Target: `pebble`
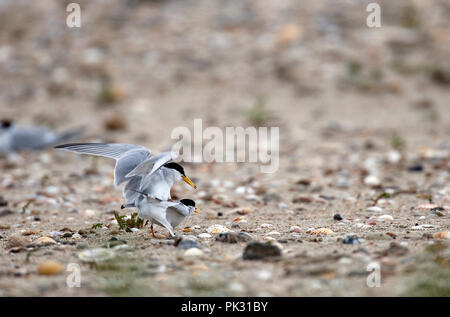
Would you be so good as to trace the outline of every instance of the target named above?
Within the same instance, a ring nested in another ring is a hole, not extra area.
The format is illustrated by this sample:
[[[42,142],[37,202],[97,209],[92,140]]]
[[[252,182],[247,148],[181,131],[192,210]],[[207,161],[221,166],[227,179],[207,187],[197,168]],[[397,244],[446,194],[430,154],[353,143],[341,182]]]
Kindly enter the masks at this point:
[[[342,240],[343,244],[359,244],[361,243],[357,237],[358,236],[352,235],[350,235],[348,236]]]
[[[383,210],[382,208],[375,206],[373,206],[366,209],[366,210],[370,212],[382,212]]]
[[[212,237],[210,234],[206,233],[202,233],[198,235],[198,237],[204,239],[208,239]]]
[[[263,238],[265,239],[263,240],[268,241],[276,241],[276,239],[270,236],[267,236]]]
[[[213,225],[207,228],[207,232],[210,234],[214,234],[227,232],[230,231],[228,228],[222,225],[216,224]]]
[[[392,221],[395,219],[390,215],[384,214],[386,215],[382,215],[376,218],[377,221]]]
[[[272,224],[268,224],[264,223],[265,224],[261,224],[260,227],[261,228],[266,228],[273,227],[273,225]]]
[[[289,230],[289,232],[302,233],[302,229],[298,226],[291,226]]]
[[[266,234],[270,236],[276,235],[279,236],[280,234],[280,233],[276,231],[272,231]]]
[[[137,228],[131,228],[130,230],[133,232],[138,232],[141,230]]]
[[[84,217],[89,218],[94,218],[96,216],[96,212],[95,211],[90,209],[87,209],[83,211],[82,214]]]
[[[30,243],[30,241],[20,236],[11,236],[8,240],[5,247],[6,249],[10,249],[20,247],[24,247]]]
[[[343,220],[343,219],[340,214],[335,214],[333,217],[333,219],[339,221]]]
[[[80,252],[78,255],[81,260],[85,262],[102,262],[110,260],[114,258],[115,254],[113,250],[112,249],[100,248],[93,248],[95,249],[91,249]]]
[[[200,248],[192,247],[194,248],[190,248],[185,251],[184,254],[185,257],[198,257],[203,255],[204,254],[202,250],[198,249]]]
[[[244,242],[252,240],[252,236],[244,232],[237,232],[239,233],[233,232],[228,232],[226,233],[221,233],[217,235],[216,236],[216,241],[224,242],[227,243],[231,243]]]
[[[42,275],[54,275],[59,274],[62,270],[62,266],[59,262],[50,260],[48,261],[42,262],[38,267],[38,273]]]
[[[376,187],[380,185],[381,184],[380,179],[376,176],[372,175],[368,175],[368,176],[364,178],[364,183],[369,186]]]
[[[34,243],[34,244],[39,245],[45,245],[56,244],[56,241],[49,237],[44,236],[37,239]]]
[[[176,247],[182,249],[199,248],[200,248],[200,245],[194,240],[190,238],[183,238],[185,239],[181,239],[181,241],[177,242],[176,240]]]
[[[260,260],[264,259],[277,257],[281,256],[282,252],[281,248],[277,245],[272,244],[268,243],[255,242],[251,242],[246,245],[244,250],[243,257],[244,260]]]

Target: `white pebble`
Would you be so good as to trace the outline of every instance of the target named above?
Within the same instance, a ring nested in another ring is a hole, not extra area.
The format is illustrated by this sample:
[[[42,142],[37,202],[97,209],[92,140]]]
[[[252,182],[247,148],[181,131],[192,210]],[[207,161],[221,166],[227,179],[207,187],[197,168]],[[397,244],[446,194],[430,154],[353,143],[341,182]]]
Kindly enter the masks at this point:
[[[204,239],[208,239],[212,237],[210,234],[206,233],[202,233],[201,235],[200,233],[198,237]]]

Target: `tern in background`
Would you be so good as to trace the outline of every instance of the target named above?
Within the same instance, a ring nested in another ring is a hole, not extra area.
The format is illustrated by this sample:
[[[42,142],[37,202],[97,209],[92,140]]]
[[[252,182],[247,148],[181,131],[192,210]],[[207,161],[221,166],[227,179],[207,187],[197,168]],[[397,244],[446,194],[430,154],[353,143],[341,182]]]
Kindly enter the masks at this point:
[[[61,142],[69,140],[79,136],[83,133],[84,128],[79,128],[59,133],[52,131],[45,127],[33,127],[27,128],[18,126],[9,120],[0,120],[0,153],[7,154],[17,152],[23,150],[41,150],[55,145]]]
[[[153,224],[159,225],[167,229],[172,237],[174,237],[174,228],[183,222],[193,213],[200,213],[196,207],[194,201],[190,199],[184,199],[177,201],[161,201],[151,198],[145,194],[140,194],[134,205],[133,204],[121,206],[124,208],[129,207],[138,207],[138,216],[142,219],[150,220],[151,226],[151,230],[153,237],[156,237],[153,228]]]
[[[150,157],[151,150],[139,145],[129,144],[84,143],[73,143],[56,146],[55,148],[78,153],[112,158],[116,160],[114,172],[114,184],[116,187],[125,182],[125,186],[123,189],[123,195],[125,199],[125,207],[137,206],[136,201],[142,194],[161,201],[166,201],[171,199],[170,190],[174,184],[183,180],[191,186],[196,188],[195,184],[186,176],[182,166],[172,161],[177,158],[176,152],[164,152]]]

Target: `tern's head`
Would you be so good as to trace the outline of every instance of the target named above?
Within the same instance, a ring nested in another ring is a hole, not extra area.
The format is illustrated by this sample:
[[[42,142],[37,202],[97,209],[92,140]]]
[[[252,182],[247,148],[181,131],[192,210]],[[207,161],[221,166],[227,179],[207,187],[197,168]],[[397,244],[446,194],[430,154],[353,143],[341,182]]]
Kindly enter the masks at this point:
[[[189,209],[190,213],[194,212],[196,213],[200,213],[200,211],[196,208],[195,203],[196,202],[190,199],[183,199],[179,201]]]
[[[4,120],[0,120],[0,131],[3,132],[10,129],[13,125],[13,122],[11,120],[3,119]]]
[[[185,175],[184,168],[180,165],[176,163],[172,162],[164,165],[165,168],[172,170],[176,173],[188,184],[194,188],[196,188],[196,185]]]

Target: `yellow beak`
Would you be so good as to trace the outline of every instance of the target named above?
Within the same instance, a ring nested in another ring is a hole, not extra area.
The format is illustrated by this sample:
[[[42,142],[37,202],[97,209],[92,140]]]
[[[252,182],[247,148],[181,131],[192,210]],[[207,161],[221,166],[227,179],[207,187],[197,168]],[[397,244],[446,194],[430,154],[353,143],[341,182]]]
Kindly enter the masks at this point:
[[[182,178],[184,181],[195,189],[196,189],[196,185],[186,176],[182,175]]]
[[[198,214],[200,214],[200,213],[199,209],[195,208],[194,212]]]

